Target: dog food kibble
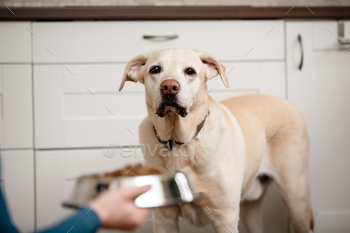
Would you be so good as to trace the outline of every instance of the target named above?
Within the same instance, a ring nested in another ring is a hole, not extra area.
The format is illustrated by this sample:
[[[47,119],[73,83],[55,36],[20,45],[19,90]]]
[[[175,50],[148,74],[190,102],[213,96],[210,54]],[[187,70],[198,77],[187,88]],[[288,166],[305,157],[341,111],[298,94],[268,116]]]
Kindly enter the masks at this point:
[[[144,167],[143,165],[139,164],[134,166],[130,166],[132,165],[127,166],[120,170],[118,170],[100,175],[93,175],[89,176],[92,178],[109,177],[127,177],[134,176],[149,175],[162,174],[166,174],[168,173],[164,170],[160,168],[156,167]]]

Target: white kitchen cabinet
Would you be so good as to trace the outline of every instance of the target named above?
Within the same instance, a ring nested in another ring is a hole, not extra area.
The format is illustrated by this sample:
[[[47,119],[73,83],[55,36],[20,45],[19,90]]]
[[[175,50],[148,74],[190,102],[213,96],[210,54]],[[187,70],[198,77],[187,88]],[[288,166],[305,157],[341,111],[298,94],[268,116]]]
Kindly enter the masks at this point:
[[[31,28],[32,22],[0,22],[0,63],[31,63],[32,59],[32,35]]]
[[[350,173],[348,166],[350,162],[350,150],[349,146],[350,136],[350,75],[350,52],[345,46],[338,43],[337,38],[337,21],[309,21],[303,22],[291,21],[286,23],[287,73],[288,99],[295,103],[302,111],[308,123],[311,142],[311,194],[315,219],[315,232],[319,233],[328,232],[347,232],[350,227],[350,205],[348,192],[350,188],[348,180]],[[298,33],[302,36],[304,55],[304,64],[301,70],[297,69],[298,63],[295,58],[300,58],[300,50],[297,39]]]
[[[2,168],[1,184],[4,189],[14,219],[22,231],[34,231],[34,169],[33,146],[36,154],[36,195],[37,223],[39,228],[50,225],[73,211],[60,207],[61,202],[68,198],[76,178],[80,175],[111,170],[143,161],[139,150],[129,158],[122,158],[118,155],[121,145],[139,145],[138,126],[146,114],[143,85],[127,82],[122,92],[118,91],[125,65],[133,56],[159,48],[180,47],[197,49],[209,52],[226,66],[230,85],[229,89],[225,88],[218,76],[208,83],[209,94],[218,101],[238,95],[256,93],[269,94],[288,99],[300,108],[306,120],[311,140],[311,196],[315,220],[316,233],[331,232],[345,232],[349,229],[350,205],[348,195],[350,188],[346,179],[350,174],[348,167],[350,150],[347,145],[350,140],[350,91],[350,50],[338,42],[338,25],[336,20],[301,21],[267,20],[205,20],[201,21],[138,21],[90,22],[0,22],[0,35],[0,149],[10,149],[2,151]],[[263,204],[266,232],[284,232],[286,228],[286,212],[278,197],[277,188],[274,184],[269,189]],[[194,228],[185,223],[181,223],[182,232],[213,232],[212,227]],[[152,232],[150,220],[136,232]],[[175,36],[174,39],[157,38],[144,40],[143,36]],[[302,50],[303,54],[302,70],[298,70]],[[300,33],[303,51],[297,39]],[[111,147],[104,151],[105,146]]]
[[[101,149],[61,150],[44,150],[35,152],[36,186],[36,221],[38,230],[49,226],[61,220],[68,215],[75,211],[62,207],[62,202],[68,200],[72,192],[76,178],[83,175],[107,172],[123,168],[128,165],[133,165],[143,163],[143,156],[140,148],[133,147],[131,148],[120,148],[111,147],[107,148]]]
[[[0,150],[1,172],[0,178],[9,213],[14,224],[22,232],[33,232],[35,229],[34,191],[34,155],[33,150]]]
[[[30,64],[26,65],[0,65],[0,148],[5,149],[10,149],[33,148],[33,120],[32,113],[33,115],[32,96],[32,70]]]
[[[83,63],[128,62],[133,56],[160,48],[170,48],[179,47],[203,50],[215,55],[217,59],[229,61],[234,60],[284,60],[284,24],[282,20],[207,20],[203,21],[130,21],[108,22],[33,22],[34,39],[33,44],[33,57],[34,63]],[[178,36],[174,39],[144,39],[143,36]]]

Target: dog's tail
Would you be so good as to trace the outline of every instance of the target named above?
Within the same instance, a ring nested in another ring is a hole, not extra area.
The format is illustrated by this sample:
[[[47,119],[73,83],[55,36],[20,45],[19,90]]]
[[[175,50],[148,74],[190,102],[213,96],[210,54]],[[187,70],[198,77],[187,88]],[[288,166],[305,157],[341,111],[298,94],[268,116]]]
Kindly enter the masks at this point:
[[[313,233],[314,229],[314,221],[312,209],[310,209],[310,216],[311,214],[310,223],[310,231],[311,229]]]

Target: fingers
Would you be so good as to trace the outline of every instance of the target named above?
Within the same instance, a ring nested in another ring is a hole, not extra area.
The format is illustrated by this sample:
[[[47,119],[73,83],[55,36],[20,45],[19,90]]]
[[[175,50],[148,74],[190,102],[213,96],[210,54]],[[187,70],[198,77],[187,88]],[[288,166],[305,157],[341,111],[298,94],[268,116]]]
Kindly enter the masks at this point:
[[[128,196],[133,199],[135,199],[142,194],[148,191],[151,187],[151,185],[147,185],[145,186],[133,188],[129,188],[131,189],[127,192],[129,193]]]
[[[149,209],[140,209],[142,214],[143,214],[144,218],[145,220],[149,214]]]
[[[147,217],[149,214],[149,210],[147,209],[139,209],[140,221],[138,224],[139,225],[143,224],[147,218]]]

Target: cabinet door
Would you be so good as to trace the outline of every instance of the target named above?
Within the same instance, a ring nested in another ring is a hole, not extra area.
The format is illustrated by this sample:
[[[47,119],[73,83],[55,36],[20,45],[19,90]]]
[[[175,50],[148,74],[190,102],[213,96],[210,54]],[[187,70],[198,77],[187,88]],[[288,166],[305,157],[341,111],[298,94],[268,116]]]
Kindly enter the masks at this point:
[[[16,150],[4,151],[0,151],[1,169],[1,181],[4,194],[11,218],[14,224],[18,227],[21,232],[33,232],[35,227],[34,220],[35,216],[34,203],[34,154],[32,150]]]
[[[32,112],[33,114],[32,105],[32,90],[31,67],[30,65],[0,65],[0,148],[7,149],[33,148],[33,129]]]
[[[0,63],[30,63],[32,56],[31,50],[32,42],[32,35],[31,22],[0,22]]]
[[[134,165],[139,163],[143,163],[143,156],[140,148],[135,147],[127,148],[121,148],[109,147],[104,149],[78,150],[61,150],[39,151],[35,151],[36,187],[36,208],[37,214],[36,218],[38,230],[45,228],[61,220],[75,211],[62,207],[62,202],[69,200],[69,198],[73,190],[76,178],[83,175],[107,172],[123,168],[127,165]]]
[[[350,204],[349,200],[350,190],[350,184],[348,180],[350,176],[349,163],[350,165],[350,86],[350,51],[341,51],[315,52],[314,57],[313,98],[313,111],[314,117],[313,134],[314,144],[312,148],[314,157],[318,157],[314,167],[314,174],[317,178],[314,189],[317,194],[315,201],[318,221],[319,225],[315,227],[320,232],[345,232],[350,229]]]
[[[312,93],[313,85],[312,81],[313,73],[313,45],[312,36],[313,29],[311,21],[301,22],[299,21],[295,22],[291,21],[286,23],[286,49],[287,53],[286,57],[287,77],[287,99],[296,104],[303,114],[307,124],[309,131],[311,131],[311,126],[313,121],[312,112]],[[300,34],[301,42],[297,41]],[[301,64],[301,69],[298,68]]]
[[[309,130],[311,149],[311,195],[315,218],[315,232],[319,233],[328,232],[347,232],[350,227],[349,219],[350,215],[350,204],[349,200],[350,190],[348,179],[350,172],[348,168],[350,161],[350,148],[349,144],[350,138],[350,94],[349,90],[350,84],[349,74],[350,70],[349,64],[350,54],[344,45],[335,44],[337,32],[336,21],[313,21],[308,22],[287,22],[287,67],[288,89],[288,99],[297,104],[306,118]],[[302,34],[304,46],[304,65],[302,71],[298,70],[293,58],[294,51],[299,51],[297,39],[297,34]]]

